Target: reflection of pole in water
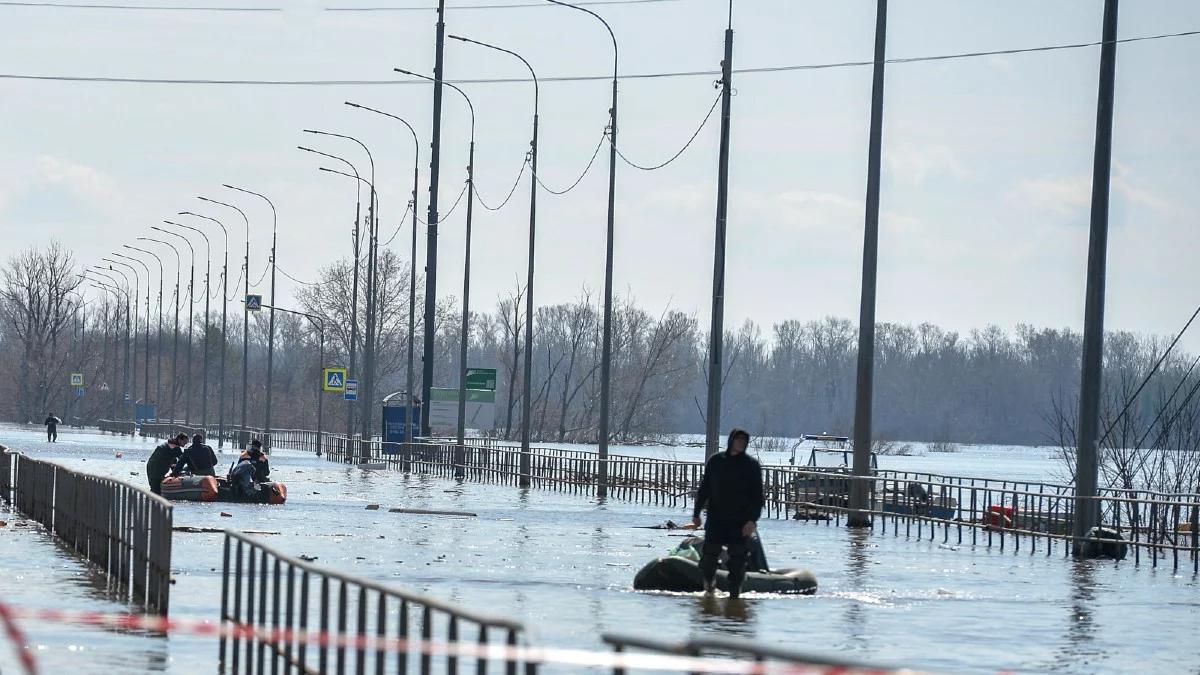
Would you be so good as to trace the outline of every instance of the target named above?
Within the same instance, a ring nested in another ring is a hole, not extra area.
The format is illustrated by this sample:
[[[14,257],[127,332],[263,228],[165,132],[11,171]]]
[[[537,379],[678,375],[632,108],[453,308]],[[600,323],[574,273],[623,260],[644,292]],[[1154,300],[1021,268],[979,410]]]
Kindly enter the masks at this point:
[[[1099,656],[1101,651],[1092,647],[1096,630],[1095,622],[1091,609],[1095,599],[1096,584],[1093,567],[1088,561],[1080,559],[1073,562],[1070,574],[1071,592],[1068,605],[1069,612],[1064,641],[1059,650],[1060,656],[1056,661],[1060,663],[1079,663],[1079,659],[1091,656]]]
[[[752,639],[757,637],[756,623],[751,603],[743,599],[732,599],[706,595],[702,595],[694,605],[694,614],[692,624],[693,633],[714,633],[721,637],[738,637]]]
[[[864,593],[867,587],[867,572],[870,562],[868,553],[870,530],[864,529],[849,529],[847,532],[849,539],[848,559],[846,569],[846,576],[849,590],[856,595]],[[846,616],[847,636],[851,645],[867,649],[870,643],[867,633],[866,620],[867,616],[861,598],[852,598],[847,604]]]

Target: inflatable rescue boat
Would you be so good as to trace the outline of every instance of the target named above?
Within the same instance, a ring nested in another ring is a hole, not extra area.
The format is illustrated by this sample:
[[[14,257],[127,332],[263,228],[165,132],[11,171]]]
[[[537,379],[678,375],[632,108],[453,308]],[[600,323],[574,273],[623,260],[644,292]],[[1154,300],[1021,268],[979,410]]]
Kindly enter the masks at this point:
[[[699,566],[700,551],[703,545],[703,537],[693,537],[687,539],[666,556],[655,559],[638,571],[634,579],[634,589],[679,592],[700,592],[704,590],[703,576]],[[768,570],[760,544],[755,537],[751,553],[751,558],[742,588],[744,592],[812,595],[816,593],[817,581],[810,571],[795,569]],[[729,592],[728,573],[723,559],[717,573],[716,584],[719,590]]]
[[[236,494],[228,480],[222,477],[208,476],[175,476],[165,478],[162,483],[161,492],[163,497],[175,501],[233,502],[248,503],[285,504],[287,496],[287,486],[280,482],[265,482],[259,484],[260,489],[256,498],[247,498]]]

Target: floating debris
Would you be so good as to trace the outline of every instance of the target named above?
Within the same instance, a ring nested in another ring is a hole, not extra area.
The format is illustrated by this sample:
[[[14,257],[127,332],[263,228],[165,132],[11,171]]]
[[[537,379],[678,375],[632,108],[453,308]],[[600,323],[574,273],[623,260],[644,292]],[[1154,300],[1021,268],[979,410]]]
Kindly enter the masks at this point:
[[[302,560],[308,562],[312,562],[318,560],[318,556],[311,556],[304,554],[302,554],[298,557]]]
[[[226,512],[220,512],[220,517],[232,517],[234,516],[230,513]]]
[[[365,507],[367,511],[368,510],[379,510],[381,505],[377,504],[369,504]]]
[[[477,514],[469,512],[428,510],[420,509],[398,508],[389,508],[388,513],[398,513],[424,515],[437,515],[467,517],[477,517]]]

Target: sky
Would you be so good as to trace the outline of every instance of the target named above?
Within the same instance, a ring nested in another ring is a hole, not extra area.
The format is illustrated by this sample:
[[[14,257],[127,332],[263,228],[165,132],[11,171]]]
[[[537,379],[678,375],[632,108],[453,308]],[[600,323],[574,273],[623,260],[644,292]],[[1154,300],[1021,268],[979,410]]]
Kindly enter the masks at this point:
[[[0,74],[182,79],[371,80],[385,84],[305,86],[67,82],[0,79],[0,232],[7,252],[61,239],[88,265],[185,209],[216,216],[229,227],[233,284],[246,230],[236,213],[197,201],[198,194],[241,206],[250,218],[251,282],[264,274],[272,219],[265,202],[221,188],[225,182],[266,194],[278,208],[278,268],[308,282],[331,260],[350,255],[355,181],[316,170],[327,162],[296,149],[301,144],[343,156],[369,175],[367,156],[352,142],[301,133],[308,128],[353,135],[372,150],[383,239],[406,256],[413,230],[405,214],[414,166],[413,142],[399,122],[346,107],[347,99],[407,118],[419,135],[420,215],[426,217],[432,89],[391,69],[432,72],[435,14],[431,11],[326,11],[330,7],[433,7],[433,0],[324,0],[191,2],[190,6],[284,7],[276,12],[166,11],[0,6]],[[1099,47],[1068,50],[889,65],[886,72],[878,320],[933,323],[963,332],[990,324],[1082,327]],[[767,330],[781,320],[858,315],[871,76],[869,67],[735,74],[732,106],[726,326],[752,319]],[[1123,44],[1118,46],[1107,311],[1107,328],[1173,335],[1197,307],[1200,276],[1197,253],[1200,92],[1195,85],[1200,35]],[[655,314],[669,308],[696,314],[701,326],[709,325],[719,128],[715,114],[680,159],[655,172],[617,165],[615,287]],[[890,3],[887,54],[896,58],[1099,41],[1102,2],[912,0]],[[735,69],[871,60],[876,4],[868,1],[735,0]],[[464,10],[469,4],[515,4],[449,0],[446,31],[508,47],[526,57],[541,78],[607,74],[613,62],[608,35],[594,18],[557,6]],[[608,154],[603,151],[575,190],[560,196],[538,193],[535,300],[540,304],[564,302],[603,290]],[[668,0],[591,7],[609,20],[619,43],[622,74],[718,70],[727,8],[720,0]],[[621,81],[619,147],[636,164],[658,164],[683,147],[718,94],[711,75]],[[609,82],[541,82],[539,176],[552,189],[570,186],[589,162],[608,119]],[[534,88],[527,82],[462,84],[476,107],[476,184],[481,200],[495,207],[512,188],[529,144]],[[524,279],[529,221],[529,173],[503,210],[475,209],[471,308],[486,311]],[[462,100],[446,89],[442,133],[441,211],[445,213],[465,185],[469,120]],[[1125,38],[1200,29],[1200,4],[1179,0],[1122,5],[1119,34]],[[445,50],[446,79],[522,78],[527,73],[518,60],[451,40]],[[438,296],[461,297],[465,202],[439,227]],[[276,305],[294,308],[296,284],[281,274]],[[224,249],[220,232],[210,229],[216,260]],[[1200,329],[1183,344],[1200,352]],[[256,288],[269,299],[269,278]]]

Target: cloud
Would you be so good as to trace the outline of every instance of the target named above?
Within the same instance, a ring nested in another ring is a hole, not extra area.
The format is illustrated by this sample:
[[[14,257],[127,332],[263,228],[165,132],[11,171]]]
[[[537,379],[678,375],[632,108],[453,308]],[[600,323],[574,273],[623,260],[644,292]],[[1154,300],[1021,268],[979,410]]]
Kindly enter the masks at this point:
[[[1021,181],[1012,193],[1016,199],[1037,209],[1047,210],[1065,217],[1072,217],[1090,212],[1092,183],[1090,174],[1064,177],[1047,177]],[[1120,198],[1132,204],[1144,207],[1166,218],[1179,218],[1184,216],[1184,209],[1177,204],[1147,188],[1139,186],[1134,178],[1134,172],[1124,164],[1114,160],[1111,181],[1112,199]]]
[[[931,174],[940,173],[959,179],[968,178],[968,172],[958,160],[954,151],[948,146],[939,144],[933,145],[909,145],[900,146],[886,151],[884,157],[890,173],[895,177],[915,185],[922,184]]]
[[[1009,59],[996,55],[992,55],[987,58],[986,62],[988,66],[996,70],[1004,73],[1010,75],[1014,72],[1014,67]]]
[[[115,181],[94,167],[75,163],[50,156],[42,156],[37,159],[37,184],[48,186],[62,186],[78,196],[98,201],[110,201],[119,198],[119,193]]]

